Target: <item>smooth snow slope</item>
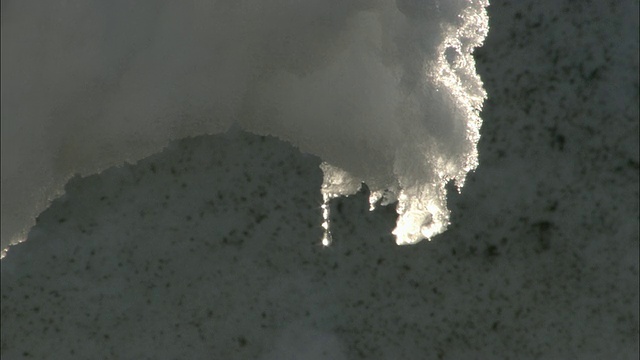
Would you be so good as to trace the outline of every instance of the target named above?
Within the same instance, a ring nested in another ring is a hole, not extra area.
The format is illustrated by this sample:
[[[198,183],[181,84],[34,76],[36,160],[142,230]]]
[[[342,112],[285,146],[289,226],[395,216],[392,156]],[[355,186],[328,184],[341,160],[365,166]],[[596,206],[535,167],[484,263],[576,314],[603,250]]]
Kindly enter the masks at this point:
[[[491,30],[485,45],[474,54],[489,97],[484,109],[479,168],[467,181],[464,193],[449,192],[452,227],[433,241],[398,248],[390,234],[396,220],[394,208],[382,208],[369,213],[366,192],[332,203],[334,245],[326,248],[319,245],[321,161],[274,139],[242,134],[196,138],[173,143],[166,151],[134,165],[111,169],[98,176],[76,178],[67,185],[67,194],[42,214],[28,241],[13,248],[2,262],[2,325],[0,353],[3,359],[56,358],[208,359],[212,358],[307,359],[540,359],[636,359],[638,355],[638,1],[523,1],[494,1],[490,7]]]

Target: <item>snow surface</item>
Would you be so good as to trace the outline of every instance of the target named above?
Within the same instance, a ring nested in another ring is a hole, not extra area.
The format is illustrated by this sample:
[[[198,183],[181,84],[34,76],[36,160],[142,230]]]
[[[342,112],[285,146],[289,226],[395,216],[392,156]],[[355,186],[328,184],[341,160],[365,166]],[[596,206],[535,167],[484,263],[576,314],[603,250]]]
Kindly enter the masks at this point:
[[[2,263],[2,327],[0,347],[1,359],[46,358],[225,359],[494,359],[637,359],[639,354],[638,227],[638,1],[494,1],[489,8],[491,28],[485,44],[473,54],[489,97],[483,109],[478,169],[468,177],[462,194],[449,187],[447,202],[452,211],[451,227],[432,241],[399,248],[390,234],[398,218],[392,206],[369,211],[369,190],[330,202],[334,243],[329,248],[319,245],[322,197],[318,190],[322,183],[321,160],[276,139],[239,132],[174,141],[162,152],[132,165],[111,168],[98,175],[71,179],[64,194],[41,214],[27,241],[12,248]]]
[[[476,167],[480,122],[479,112],[485,96],[471,53],[485,38],[487,31],[486,0],[454,1],[345,1],[341,0],[271,1],[135,1],[78,0],[74,1],[19,1],[2,3],[2,248],[24,239],[36,216],[63,192],[64,184],[75,174],[88,175],[125,162],[134,162],[159,151],[171,141],[188,136],[223,132],[235,123],[254,133],[277,136],[326,161],[323,193],[329,198],[356,193],[357,189],[342,187],[331,181],[338,172],[352,183],[366,182],[372,192],[373,204],[386,193],[399,201],[396,234],[398,244],[414,243],[444,231],[449,221],[445,185],[450,180],[461,186],[468,171]]]

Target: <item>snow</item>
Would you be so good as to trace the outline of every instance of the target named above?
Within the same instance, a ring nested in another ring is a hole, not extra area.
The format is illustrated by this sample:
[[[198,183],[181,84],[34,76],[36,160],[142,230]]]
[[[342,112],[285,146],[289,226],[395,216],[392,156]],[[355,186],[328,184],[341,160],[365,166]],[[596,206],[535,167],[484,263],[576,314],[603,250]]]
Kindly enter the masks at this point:
[[[398,216],[393,205],[370,208],[371,191],[366,185],[354,196],[334,198],[329,204],[333,245],[321,246],[322,160],[273,137],[234,132],[171,141],[163,151],[132,164],[112,167],[96,175],[73,177],[65,186],[65,193],[40,214],[26,241],[13,247],[2,261],[2,324],[0,351],[2,359],[42,358],[231,359],[291,357],[365,359],[638,359],[639,350],[638,57],[638,1],[496,0],[488,7],[491,27],[485,43],[473,53],[488,96],[483,108],[478,168],[467,177],[462,193],[448,185],[447,203],[451,213],[451,226],[432,241],[397,247],[392,233]],[[6,16],[9,3],[3,1],[2,16]]]
[[[37,1],[9,2],[2,6],[2,247],[23,240],[38,214],[63,192],[64,185],[74,174],[89,175],[126,162],[132,163],[159,151],[172,140],[192,136],[225,132],[233,123],[260,135],[273,135],[325,160],[326,180],[339,173],[354,183],[366,183],[373,193],[372,204],[385,192],[398,199],[399,224],[394,231],[399,244],[414,243],[444,231],[449,221],[444,185],[453,180],[461,187],[467,172],[476,167],[480,120],[479,113],[485,96],[471,54],[487,35],[486,1],[325,1],[189,1],[180,3],[151,1],[136,2],[95,0],[58,2]],[[322,191],[329,198],[356,193],[357,188],[344,188],[326,181]]]

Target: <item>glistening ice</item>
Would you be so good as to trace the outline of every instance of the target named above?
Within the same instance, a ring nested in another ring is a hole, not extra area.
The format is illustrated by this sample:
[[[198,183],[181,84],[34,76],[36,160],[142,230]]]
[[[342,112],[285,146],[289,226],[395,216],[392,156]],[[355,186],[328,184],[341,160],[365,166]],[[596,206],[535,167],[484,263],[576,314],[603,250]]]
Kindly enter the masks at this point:
[[[64,185],[73,174],[88,175],[125,162],[133,162],[157,152],[173,140],[189,136],[225,132],[234,122],[249,132],[276,136],[323,159],[324,182],[321,190],[326,199],[355,193],[363,182],[371,189],[371,205],[397,202],[398,222],[394,232],[398,244],[414,243],[445,231],[449,221],[444,185],[453,180],[461,188],[467,173],[477,166],[477,144],[481,122],[479,113],[486,95],[476,71],[472,51],[483,42],[488,30],[487,0],[372,0],[172,1],[78,0],[66,2],[36,0],[2,2],[2,249],[24,239],[36,216],[63,192]]]

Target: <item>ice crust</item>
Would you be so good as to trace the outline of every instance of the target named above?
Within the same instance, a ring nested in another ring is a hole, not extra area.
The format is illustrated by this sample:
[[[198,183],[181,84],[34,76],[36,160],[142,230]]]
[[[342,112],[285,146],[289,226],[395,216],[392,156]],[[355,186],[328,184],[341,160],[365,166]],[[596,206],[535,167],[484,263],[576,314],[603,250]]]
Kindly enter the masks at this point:
[[[134,162],[159,151],[171,141],[189,136],[224,132],[234,123],[253,133],[276,136],[323,160],[324,182],[322,189],[325,199],[356,193],[364,181],[371,191],[371,205],[398,202],[397,244],[407,244],[430,238],[445,230],[449,221],[444,185],[452,179],[461,188],[467,173],[477,166],[477,144],[481,122],[479,113],[486,94],[476,73],[472,50],[483,42],[488,30],[487,0],[374,0],[170,1],[82,0],[60,1],[27,0],[2,2],[1,132],[2,136],[2,248],[23,240],[38,214],[63,193],[64,185],[74,174],[88,175],[125,162]]]

